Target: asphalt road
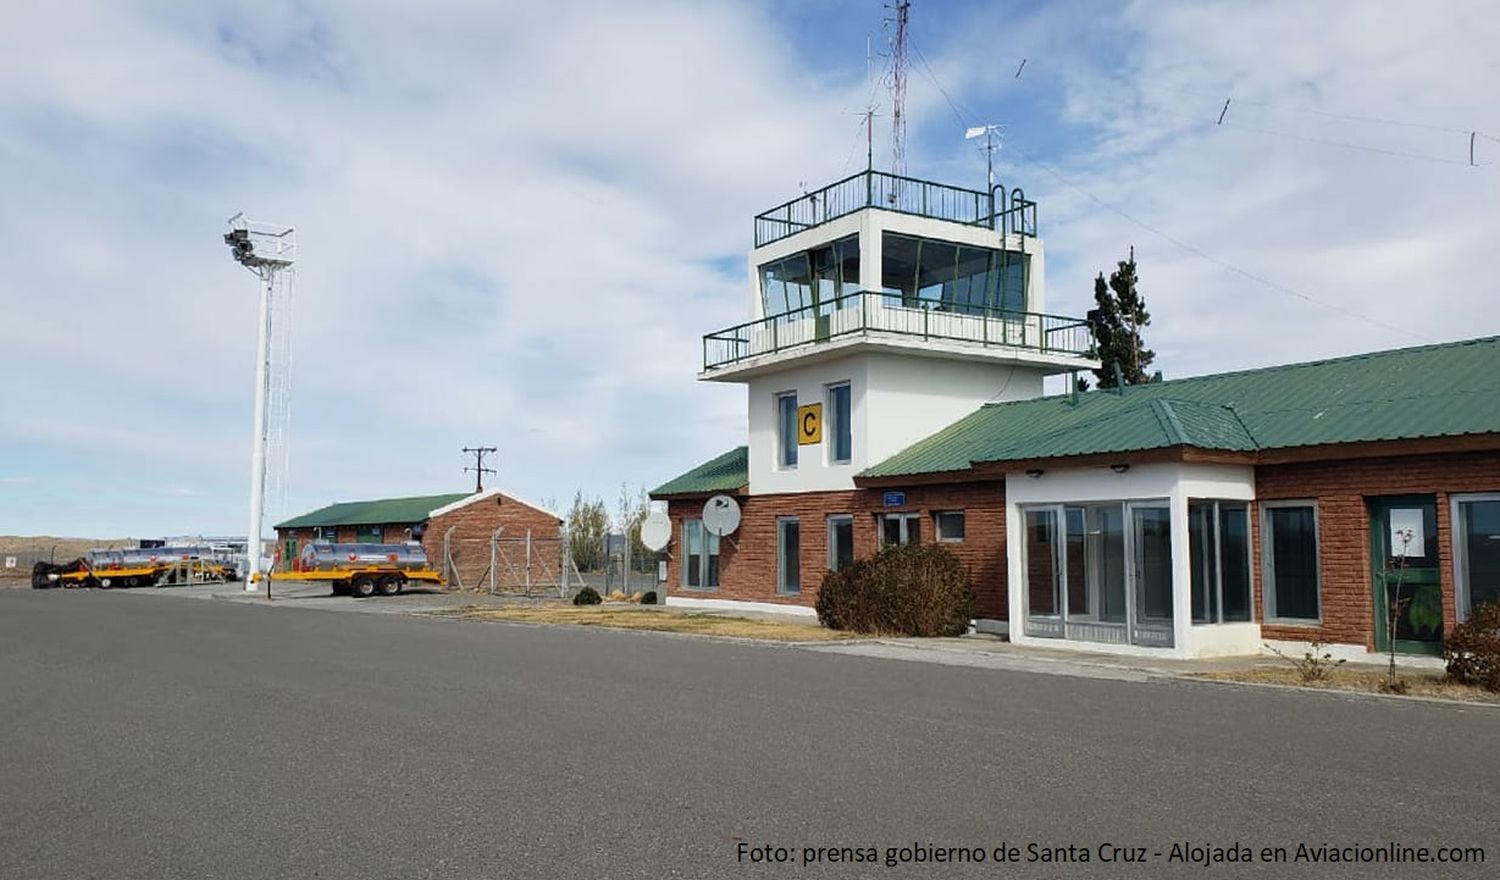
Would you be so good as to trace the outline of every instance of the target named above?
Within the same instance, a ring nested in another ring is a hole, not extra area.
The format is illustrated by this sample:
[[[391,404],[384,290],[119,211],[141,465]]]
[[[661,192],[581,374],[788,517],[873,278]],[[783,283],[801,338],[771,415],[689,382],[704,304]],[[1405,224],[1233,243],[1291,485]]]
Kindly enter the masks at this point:
[[[0,878],[938,877],[1493,877],[1500,858],[1500,710],[1161,681],[1121,682],[905,662],[690,638],[297,609],[97,591],[0,591]],[[1391,843],[1415,846],[1484,846],[1486,865],[1195,864],[1169,861],[1173,843],[1278,847]],[[888,849],[916,844],[984,848],[985,864],[884,864]],[[805,846],[875,847],[877,864],[802,864]],[[739,862],[739,844],[788,847],[792,862],[766,866]],[[1089,863],[1027,862],[1029,844],[1089,851]],[[1116,845],[1148,862],[1100,864],[1100,845]],[[1017,847],[1020,862],[994,863],[1001,844]]]

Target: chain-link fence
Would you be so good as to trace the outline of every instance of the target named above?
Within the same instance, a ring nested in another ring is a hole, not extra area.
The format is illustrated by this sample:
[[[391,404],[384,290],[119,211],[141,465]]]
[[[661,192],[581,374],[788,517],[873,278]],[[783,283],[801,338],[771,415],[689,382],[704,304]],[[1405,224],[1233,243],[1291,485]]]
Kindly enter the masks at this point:
[[[585,585],[571,559],[565,532],[537,533],[530,529],[514,534],[502,528],[488,536],[460,535],[453,529],[443,536],[440,564],[444,576],[451,588],[492,593],[569,598]]]

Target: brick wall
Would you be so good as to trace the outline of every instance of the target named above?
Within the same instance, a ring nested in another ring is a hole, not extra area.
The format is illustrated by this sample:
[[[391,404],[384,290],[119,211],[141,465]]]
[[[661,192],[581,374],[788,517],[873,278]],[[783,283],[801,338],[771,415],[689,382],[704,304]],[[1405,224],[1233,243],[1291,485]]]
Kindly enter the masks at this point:
[[[720,540],[720,587],[709,590],[682,588],[683,520],[701,516],[703,498],[670,500],[668,512],[673,524],[673,542],[669,550],[667,589],[674,596],[782,603],[812,606],[828,566],[828,516],[839,514],[852,514],[855,558],[871,556],[879,549],[877,513],[913,512],[921,514],[921,541],[935,541],[934,512],[965,511],[965,536],[962,542],[944,544],[969,568],[974,579],[979,617],[1003,619],[1007,616],[1003,480],[971,483],[915,486],[905,490],[908,504],[899,508],[883,508],[883,490],[871,489],[739,497],[743,520],[734,534]],[[795,596],[777,594],[777,518],[789,516],[799,517],[801,593]]]
[[[497,555],[497,577],[500,583],[524,580],[527,561],[524,540],[529,529],[532,537],[530,580],[535,584],[557,581],[561,566],[560,519],[501,493],[475,501],[431,519],[422,541],[435,568],[443,569],[444,536],[450,528],[454,529],[449,545],[458,578],[449,577],[451,585],[477,586],[489,576],[491,536],[497,528],[503,528],[502,539]]]
[[[454,528],[450,545],[457,574],[464,585],[472,586],[487,578],[490,561],[490,539],[496,528],[504,527],[503,540],[501,553],[509,558],[510,566],[502,565],[499,576],[502,581],[510,577],[524,579],[525,558],[524,539],[529,528],[533,537],[531,580],[535,583],[554,581],[559,576],[561,556],[560,521],[551,515],[501,493],[476,501],[434,518],[430,521],[421,541],[433,568],[443,569],[444,536],[449,528]],[[305,529],[278,530],[278,551],[283,549],[288,538],[297,539],[297,554],[314,539],[315,530]],[[382,526],[383,542],[402,543],[410,540],[413,523],[389,523]],[[358,527],[340,526],[336,528],[337,543],[355,543]]]
[[[1500,491],[1500,454],[1480,452],[1257,466],[1255,495],[1261,500],[1316,499],[1318,516],[1322,622],[1320,627],[1262,626],[1265,637],[1305,640],[1315,634],[1330,642],[1361,644],[1371,651],[1375,648],[1373,579],[1367,499],[1378,496],[1435,495],[1445,633],[1456,623],[1450,494]],[[1265,607],[1262,582],[1260,516],[1251,519],[1255,549],[1255,598],[1263,620]]]

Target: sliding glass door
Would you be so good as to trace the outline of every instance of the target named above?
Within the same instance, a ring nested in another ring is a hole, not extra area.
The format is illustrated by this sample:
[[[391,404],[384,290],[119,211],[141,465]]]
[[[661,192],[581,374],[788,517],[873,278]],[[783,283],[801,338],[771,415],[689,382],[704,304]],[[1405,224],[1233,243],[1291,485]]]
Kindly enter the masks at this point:
[[[1131,526],[1131,579],[1135,602],[1135,618],[1132,625],[1132,643],[1166,646],[1172,645],[1173,607],[1173,591],[1170,508],[1164,504],[1132,504],[1127,505]]]
[[[1169,508],[1165,502],[1110,502],[1025,507],[1026,540],[1023,551],[1026,582],[1026,634],[1112,643],[1168,646],[1172,644],[1172,579]]]

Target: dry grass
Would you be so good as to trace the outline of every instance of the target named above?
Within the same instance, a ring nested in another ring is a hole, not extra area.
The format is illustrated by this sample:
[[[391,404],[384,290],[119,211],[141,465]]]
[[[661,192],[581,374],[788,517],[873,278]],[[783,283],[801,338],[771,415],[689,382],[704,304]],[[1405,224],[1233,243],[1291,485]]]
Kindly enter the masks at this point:
[[[1387,675],[1383,670],[1338,668],[1331,670],[1326,681],[1309,683],[1302,681],[1299,671],[1290,667],[1266,667],[1243,670],[1202,673],[1196,677],[1208,679],[1277,684],[1328,690],[1379,693]],[[1477,687],[1452,683],[1445,680],[1440,672],[1406,670],[1399,673],[1399,678],[1408,685],[1405,695],[1500,704],[1500,695]]]
[[[826,641],[859,638],[858,634],[830,630],[816,624],[808,624],[641,607],[539,605],[535,606],[466,606],[439,614],[475,619],[546,624],[557,624],[723,636],[783,642]]]
[[[94,548],[133,546],[135,542],[131,539],[107,539],[65,538],[45,536],[14,536],[0,535],[0,555],[34,554],[39,555],[50,555],[55,551],[57,561],[62,562],[71,560]]]

